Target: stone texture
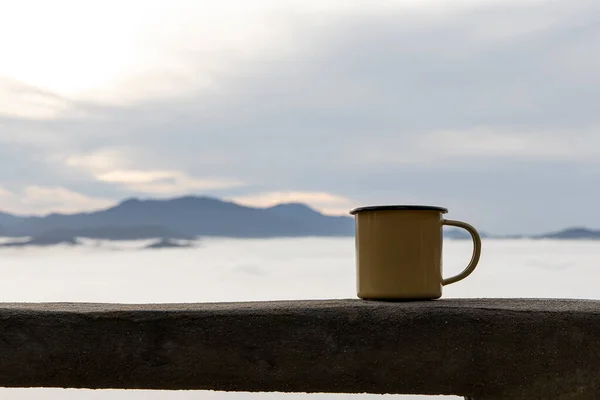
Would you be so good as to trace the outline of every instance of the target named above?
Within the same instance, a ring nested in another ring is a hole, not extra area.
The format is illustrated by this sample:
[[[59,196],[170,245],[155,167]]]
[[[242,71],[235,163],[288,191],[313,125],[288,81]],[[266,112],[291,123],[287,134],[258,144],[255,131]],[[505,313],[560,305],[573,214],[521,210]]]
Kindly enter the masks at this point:
[[[0,387],[42,387],[178,389],[202,389],[245,391],[435,394],[454,394],[480,399],[595,399],[600,390],[600,302],[578,300],[447,299],[421,302],[379,302],[359,300],[295,301],[278,302],[135,305],[64,303],[38,304],[0,304]]]

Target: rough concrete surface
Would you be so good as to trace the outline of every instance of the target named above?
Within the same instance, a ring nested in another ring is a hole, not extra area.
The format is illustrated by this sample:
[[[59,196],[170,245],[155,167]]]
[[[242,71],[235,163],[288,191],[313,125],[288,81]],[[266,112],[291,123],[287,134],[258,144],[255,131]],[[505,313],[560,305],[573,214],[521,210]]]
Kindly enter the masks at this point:
[[[139,388],[150,389],[205,389],[235,391],[434,394],[453,394],[478,399],[596,399],[600,390],[600,301],[512,299],[455,299],[413,302],[379,302],[351,300],[280,301],[276,302],[132,305],[70,303],[30,304],[0,304],[0,386],[15,387]]]

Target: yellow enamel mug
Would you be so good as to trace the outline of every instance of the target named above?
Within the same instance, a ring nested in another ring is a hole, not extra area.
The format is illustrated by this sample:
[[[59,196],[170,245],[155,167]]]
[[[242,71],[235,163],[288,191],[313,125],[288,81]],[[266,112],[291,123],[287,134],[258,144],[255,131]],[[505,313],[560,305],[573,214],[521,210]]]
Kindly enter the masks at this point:
[[[410,205],[363,206],[349,212],[355,216],[355,232],[357,287],[358,297],[364,299],[396,300],[405,299],[436,299],[442,297],[442,286],[460,281],[472,273],[478,263],[481,251],[481,242],[479,234],[474,227],[464,222],[446,219],[442,216],[449,211],[443,207]],[[443,279],[442,274],[443,225],[459,227],[468,231],[472,237],[474,245],[472,259],[466,268],[458,275]]]

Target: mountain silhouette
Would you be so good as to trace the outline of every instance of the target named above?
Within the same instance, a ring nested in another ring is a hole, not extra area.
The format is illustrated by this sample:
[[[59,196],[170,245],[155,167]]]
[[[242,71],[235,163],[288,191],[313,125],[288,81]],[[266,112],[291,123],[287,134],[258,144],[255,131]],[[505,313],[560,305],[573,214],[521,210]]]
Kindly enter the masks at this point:
[[[31,244],[68,242],[78,237],[113,240],[128,240],[158,238],[165,240],[174,239],[190,240],[200,236],[251,238],[317,236],[354,236],[354,219],[349,216],[333,216],[325,215],[302,203],[286,203],[264,208],[243,206],[236,203],[206,196],[185,196],[171,199],[145,199],[131,198],[123,201],[110,208],[84,213],[65,214],[55,213],[44,216],[18,216],[0,211],[0,235],[11,237],[33,237]],[[496,236],[481,232],[482,237],[503,239],[518,238],[549,239],[600,239],[600,231],[577,227],[556,232],[532,236]],[[465,231],[449,228],[444,230],[444,237],[448,239],[470,239],[470,235]]]
[[[158,249],[179,248],[186,248],[193,247],[192,243],[187,242],[181,243],[174,241],[170,239],[161,239],[148,245],[143,248],[146,249]]]
[[[16,241],[5,243],[1,243],[0,247],[20,247],[43,246],[52,246],[62,244],[73,245],[73,246],[81,244],[76,237],[71,237],[48,235],[43,235],[41,236],[32,238],[25,241]]]
[[[110,208],[93,212],[70,214],[59,214],[55,213],[44,216],[10,218],[10,213],[2,219],[10,222],[2,224],[5,236],[43,236],[56,232],[64,235],[108,239],[120,239],[149,238],[148,231],[155,231],[152,237],[185,238],[200,236],[246,237],[339,236],[350,236],[354,234],[354,223],[352,217],[340,216],[327,216],[305,205],[296,203],[284,204],[266,208],[249,207],[210,197],[187,196],[166,200],[153,199],[143,200],[135,198],[128,199]]]
[[[16,216],[8,213],[2,212],[0,212],[0,228],[4,228],[5,229],[7,228],[15,225],[22,221],[23,221],[23,217]]]
[[[600,231],[596,230],[593,230],[581,227],[572,227],[556,232],[535,236],[533,238],[540,239],[600,239]]]

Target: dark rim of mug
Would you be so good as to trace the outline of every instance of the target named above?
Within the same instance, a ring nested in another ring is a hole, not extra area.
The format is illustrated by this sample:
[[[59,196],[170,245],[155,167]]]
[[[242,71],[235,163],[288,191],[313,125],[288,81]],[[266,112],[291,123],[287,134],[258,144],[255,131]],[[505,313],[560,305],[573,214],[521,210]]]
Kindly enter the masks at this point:
[[[381,206],[370,206],[360,207],[350,211],[351,216],[360,212],[373,211],[400,210],[425,211],[435,211],[440,212],[444,214],[448,212],[448,209],[442,207],[434,206],[412,205],[383,205]]]

